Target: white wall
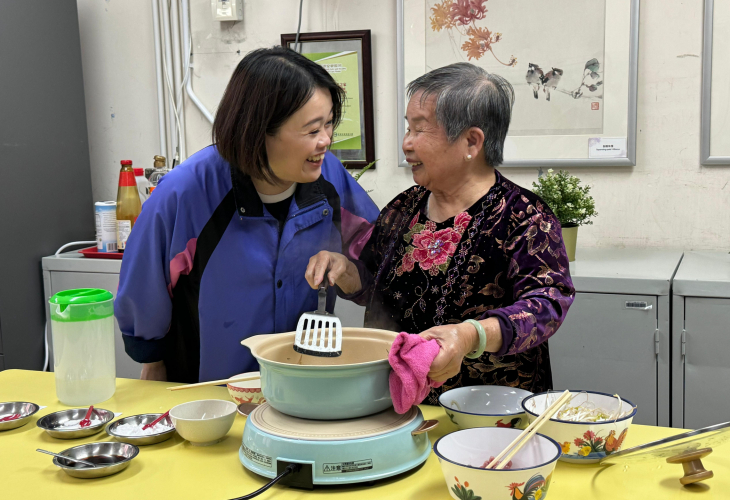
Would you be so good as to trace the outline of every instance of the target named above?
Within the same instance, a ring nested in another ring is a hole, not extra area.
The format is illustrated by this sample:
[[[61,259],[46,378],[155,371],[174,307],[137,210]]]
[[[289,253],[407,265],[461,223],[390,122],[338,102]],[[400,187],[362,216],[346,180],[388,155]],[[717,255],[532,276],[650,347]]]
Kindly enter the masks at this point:
[[[657,246],[690,249],[722,249],[730,247],[730,205],[728,201],[730,169],[721,167],[707,168],[699,167],[699,112],[702,23],[702,1],[642,1],[640,36],[637,167],[629,168],[571,169],[593,188],[599,214],[594,225],[581,228],[579,246]],[[94,197],[96,201],[114,198],[119,160],[129,158],[142,167],[150,165],[158,143],[154,65],[150,0],[78,0]],[[409,169],[396,168],[396,39],[395,0],[305,0],[302,31],[372,29],[376,157],[380,159],[377,169],[360,180],[380,207],[412,183]],[[244,21],[237,23],[211,21],[209,0],[191,0],[194,61],[193,85],[199,97],[213,111],[237,62],[251,49],[278,44],[280,34],[296,31],[299,0],[244,0]],[[192,152],[210,144],[210,125],[188,101],[186,107],[188,152]],[[536,169],[502,169],[505,176],[528,188],[537,177]]]

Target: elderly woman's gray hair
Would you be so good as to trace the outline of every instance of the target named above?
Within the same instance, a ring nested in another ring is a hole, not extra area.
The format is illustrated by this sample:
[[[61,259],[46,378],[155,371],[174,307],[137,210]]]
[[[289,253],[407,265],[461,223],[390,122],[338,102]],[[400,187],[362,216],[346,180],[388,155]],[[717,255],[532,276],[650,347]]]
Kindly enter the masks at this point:
[[[408,99],[422,91],[421,102],[430,96],[435,97],[435,113],[438,123],[444,127],[449,141],[453,142],[465,131],[472,127],[479,127],[484,133],[484,153],[487,164],[494,167],[499,166],[503,161],[503,147],[510,123],[512,107],[514,102],[514,92],[512,86],[501,76],[487,72],[483,69],[470,63],[462,62],[435,69],[411,82],[407,88]]]

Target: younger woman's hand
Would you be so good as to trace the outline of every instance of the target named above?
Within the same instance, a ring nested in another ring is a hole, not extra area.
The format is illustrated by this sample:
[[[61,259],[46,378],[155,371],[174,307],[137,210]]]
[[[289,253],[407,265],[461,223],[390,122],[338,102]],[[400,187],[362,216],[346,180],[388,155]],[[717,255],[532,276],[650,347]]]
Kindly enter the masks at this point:
[[[356,266],[343,255],[338,253],[325,251],[321,251],[310,258],[305,274],[305,278],[311,287],[315,289],[319,288],[326,272],[327,274],[330,287],[337,284],[344,293],[349,294],[355,293],[361,289],[361,284],[358,272]]]

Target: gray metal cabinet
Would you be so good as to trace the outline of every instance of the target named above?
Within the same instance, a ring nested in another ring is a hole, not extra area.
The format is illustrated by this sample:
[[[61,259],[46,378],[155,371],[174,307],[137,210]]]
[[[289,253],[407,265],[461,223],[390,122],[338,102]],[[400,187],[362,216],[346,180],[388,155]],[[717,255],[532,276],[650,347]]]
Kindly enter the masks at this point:
[[[634,423],[668,426],[670,422],[670,293],[672,279],[682,257],[682,251],[622,249],[578,249],[576,262],[571,263],[571,274],[577,293],[565,322],[550,341],[550,353],[555,389],[591,390],[621,395],[639,407]]]
[[[98,288],[109,290],[116,298],[121,260],[84,259],[78,252],[69,252],[56,257],[43,257],[42,262],[45,294],[46,298],[46,315],[48,323],[48,338],[51,357],[50,367],[53,368],[50,313],[47,302],[48,298],[59,291],[77,288]],[[141,372],[141,364],[135,362],[127,355],[125,351],[121,332],[115,319],[115,356],[117,377],[138,379]]]
[[[675,277],[673,299],[672,378],[672,426],[695,429],[730,420],[730,255],[725,252],[687,252]]]

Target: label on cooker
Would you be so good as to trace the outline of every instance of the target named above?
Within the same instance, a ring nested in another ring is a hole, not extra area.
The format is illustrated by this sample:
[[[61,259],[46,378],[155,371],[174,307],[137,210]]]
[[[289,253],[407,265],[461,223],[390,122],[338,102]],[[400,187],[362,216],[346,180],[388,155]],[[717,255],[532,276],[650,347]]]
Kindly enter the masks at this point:
[[[323,474],[332,474],[356,472],[372,469],[373,465],[372,459],[364,459],[355,461],[335,463],[327,463],[323,464]]]
[[[259,464],[268,468],[272,468],[272,457],[264,455],[260,453],[254,451],[249,448],[244,444],[242,446],[244,454],[248,459]]]

